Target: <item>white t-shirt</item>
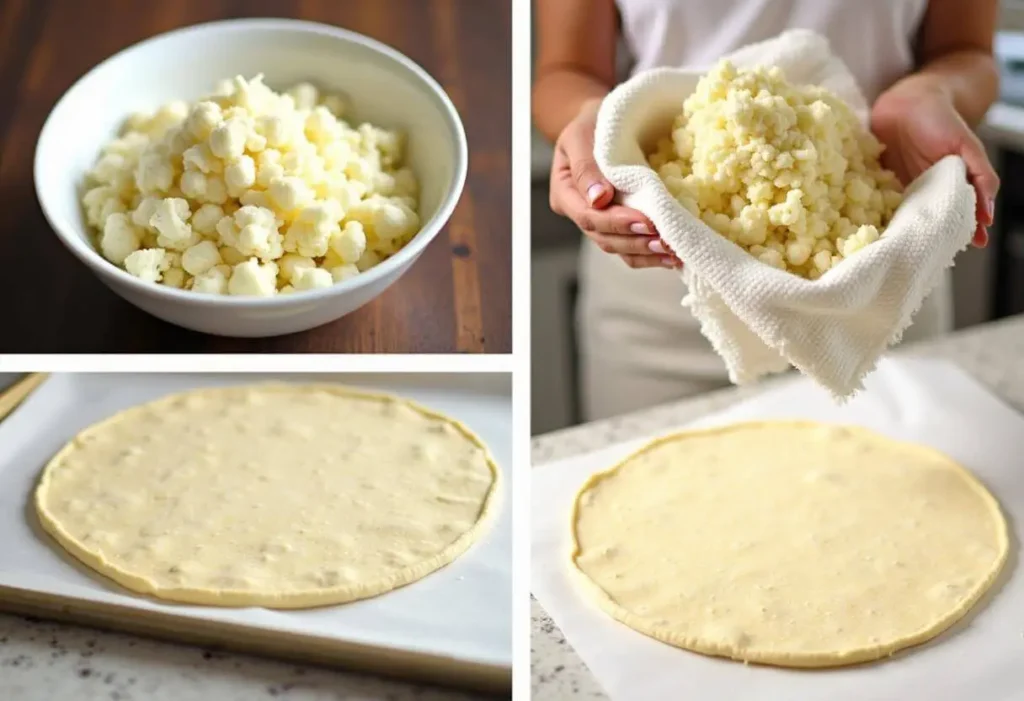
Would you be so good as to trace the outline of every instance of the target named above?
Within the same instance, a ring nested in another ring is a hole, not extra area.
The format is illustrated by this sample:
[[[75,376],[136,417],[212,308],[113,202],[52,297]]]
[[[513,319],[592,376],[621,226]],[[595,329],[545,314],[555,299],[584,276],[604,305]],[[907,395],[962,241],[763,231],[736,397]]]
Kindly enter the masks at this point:
[[[846,62],[869,102],[895,81],[910,72],[913,66],[912,46],[927,5],[927,0],[616,0],[622,24],[622,33],[634,61],[633,72],[664,66],[682,66],[690,68],[710,68],[720,57],[748,44],[774,37],[787,29],[798,28],[812,29],[828,37],[835,53]]]

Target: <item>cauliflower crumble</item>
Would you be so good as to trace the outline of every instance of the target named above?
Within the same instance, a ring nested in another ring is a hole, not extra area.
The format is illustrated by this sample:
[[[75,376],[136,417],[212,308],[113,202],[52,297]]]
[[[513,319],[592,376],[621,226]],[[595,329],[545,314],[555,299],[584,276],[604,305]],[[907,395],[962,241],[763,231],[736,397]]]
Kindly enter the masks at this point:
[[[83,201],[87,223],[96,230],[98,249],[106,259],[144,281],[209,294],[265,296],[326,287],[361,274],[401,249],[419,231],[418,181],[404,162],[402,135],[365,123],[354,127],[343,119],[344,101],[303,82],[282,95],[271,90],[258,77],[221,82],[213,94],[196,103],[172,102],[152,113],[129,116],[119,137],[108,143],[88,177]]]
[[[696,91],[684,101],[683,111],[674,122],[671,137],[662,139],[648,160],[675,199],[694,216],[768,265],[813,280],[885,235],[885,229],[902,199],[902,187],[893,173],[880,167],[879,159],[884,147],[859,121],[848,105],[823,87],[792,85],[779,67],[738,68],[724,60],[699,81]]]

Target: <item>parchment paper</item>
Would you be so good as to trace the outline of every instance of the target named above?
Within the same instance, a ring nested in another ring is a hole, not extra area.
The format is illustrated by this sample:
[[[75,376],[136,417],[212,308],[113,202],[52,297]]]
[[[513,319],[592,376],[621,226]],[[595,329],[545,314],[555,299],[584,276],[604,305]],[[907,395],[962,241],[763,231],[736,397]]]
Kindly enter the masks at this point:
[[[621,625],[587,600],[568,575],[570,505],[577,490],[591,473],[606,469],[647,442],[650,437],[538,467],[532,471],[532,591],[601,684],[615,701],[912,701],[1021,701],[1024,697],[1024,579],[1018,571],[1024,529],[1024,420],[955,366],[945,362],[925,360],[887,360],[867,379],[867,390],[843,407],[836,406],[822,390],[802,379],[689,425],[709,426],[762,418],[802,418],[862,425],[898,439],[910,440],[936,447],[971,469],[995,495],[1011,525],[1011,556],[994,587],[968,617],[930,643],[898,653],[886,661],[830,670],[786,670],[708,657],[662,644]]]
[[[327,636],[343,641],[444,656],[467,662],[511,667],[511,390],[508,376],[458,374],[440,375],[245,375],[163,374],[154,375],[112,374],[54,375],[0,425],[0,584],[174,614],[185,617],[245,624],[265,629]],[[501,469],[504,483],[497,516],[479,542],[452,564],[410,585],[372,599],[336,606],[294,611],[276,611],[260,608],[223,609],[167,603],[129,592],[78,564],[39,528],[30,501],[40,470],[66,441],[83,428],[124,408],[188,388],[258,382],[272,379],[303,382],[332,381],[402,395],[463,421],[487,443]]]

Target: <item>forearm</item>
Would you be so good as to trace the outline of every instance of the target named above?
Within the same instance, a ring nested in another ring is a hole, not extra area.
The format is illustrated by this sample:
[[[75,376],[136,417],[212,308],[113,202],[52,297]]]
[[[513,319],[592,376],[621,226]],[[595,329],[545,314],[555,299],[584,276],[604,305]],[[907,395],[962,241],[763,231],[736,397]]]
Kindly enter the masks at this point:
[[[989,108],[998,96],[998,72],[994,59],[990,53],[977,49],[967,49],[948,53],[926,62],[920,69],[897,82],[885,92],[911,99],[922,92],[937,92],[949,98],[964,120],[973,127],[980,123]]]
[[[592,102],[599,102],[610,91],[610,87],[596,77],[571,67],[548,69],[538,75],[534,83],[532,98],[533,120],[538,129],[553,142],[567,125],[578,115],[583,107]]]

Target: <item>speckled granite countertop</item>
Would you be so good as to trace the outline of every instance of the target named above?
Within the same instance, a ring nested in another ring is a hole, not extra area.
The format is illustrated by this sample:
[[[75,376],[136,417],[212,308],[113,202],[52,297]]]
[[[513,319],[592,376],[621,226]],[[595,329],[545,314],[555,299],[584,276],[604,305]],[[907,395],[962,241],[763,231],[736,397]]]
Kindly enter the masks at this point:
[[[255,701],[262,699],[286,701],[475,701],[494,698],[259,658],[241,654],[227,653],[30,618],[0,614],[0,699],[7,701]]]
[[[778,378],[757,386],[727,389],[674,404],[669,404],[617,418],[583,425],[539,436],[532,441],[532,464],[543,469],[543,463],[602,448],[662,428],[677,426],[726,407],[789,379]],[[1024,315],[979,326],[949,336],[944,339],[901,349],[898,353],[946,359],[955,363],[1016,409],[1024,413]],[[532,604],[532,701],[564,701],[568,699],[607,699],[607,696],[543,608],[534,600]]]

